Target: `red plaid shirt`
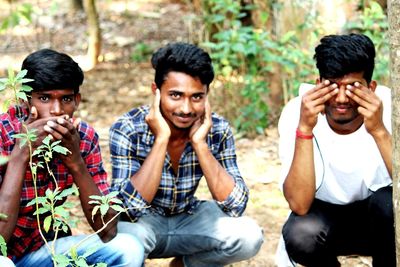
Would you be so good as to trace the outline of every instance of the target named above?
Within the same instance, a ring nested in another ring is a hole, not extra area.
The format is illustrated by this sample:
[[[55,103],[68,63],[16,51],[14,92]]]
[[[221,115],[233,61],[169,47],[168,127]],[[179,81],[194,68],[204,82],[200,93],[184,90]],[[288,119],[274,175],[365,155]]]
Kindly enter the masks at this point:
[[[39,249],[44,243],[39,233],[36,218],[33,214],[35,211],[35,205],[27,207],[27,203],[35,197],[32,175],[28,166],[22,190],[20,208],[17,223],[13,235],[7,244],[9,256],[14,257],[20,257],[25,254]],[[80,147],[81,154],[86,164],[88,170],[97,186],[103,194],[107,194],[109,189],[107,182],[107,175],[104,169],[98,140],[98,136],[94,129],[84,122],[81,122],[78,127],[81,140]],[[0,129],[0,153],[3,155],[10,155],[15,144],[15,140],[12,135],[20,132],[21,126],[21,121],[25,120],[27,116],[27,110],[22,111],[22,118],[18,119],[18,109],[12,106],[7,113],[0,115],[1,120]],[[73,177],[69,174],[67,169],[60,159],[54,158],[50,166],[54,173],[54,175],[61,190],[69,188],[73,185]],[[47,188],[54,190],[55,186],[53,180],[44,169],[38,169],[37,182],[38,196],[44,196]],[[0,167],[0,187],[3,180],[6,169],[6,164]]]

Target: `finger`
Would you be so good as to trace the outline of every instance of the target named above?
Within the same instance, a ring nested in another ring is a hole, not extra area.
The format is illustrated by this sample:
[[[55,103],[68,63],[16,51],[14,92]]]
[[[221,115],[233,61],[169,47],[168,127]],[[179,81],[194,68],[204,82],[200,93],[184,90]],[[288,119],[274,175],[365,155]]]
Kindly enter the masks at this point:
[[[317,103],[321,104],[324,103],[339,92],[338,87],[336,83],[334,83],[327,86],[324,85],[321,87],[318,85],[303,96],[306,97],[313,101],[317,100],[316,104]]]
[[[34,121],[38,118],[38,114],[37,110],[35,106],[32,106],[30,109],[30,113],[28,119],[26,123],[29,124]]]
[[[77,129],[80,123],[81,123],[81,119],[80,118],[76,118],[73,122],[73,126]]]
[[[56,131],[48,125],[47,124],[43,126],[44,131],[48,133],[48,135],[52,136],[52,140],[61,140],[63,136],[58,132]]]
[[[210,103],[208,99],[208,96],[205,103],[205,119],[207,120],[211,120],[211,107]]]
[[[68,129],[66,125],[62,125],[57,122],[52,121],[48,121],[45,126],[48,126],[45,128],[46,132],[50,133],[55,137],[58,139],[60,139],[55,135],[61,135],[61,137],[66,136],[70,133],[70,129]],[[69,123],[69,127],[73,130],[74,129],[72,125],[72,124]]]
[[[354,101],[359,105],[368,109],[372,109],[375,107],[380,105],[381,101],[372,91],[367,91],[360,89],[356,89],[349,85],[345,88],[348,89],[345,91],[346,95]]]
[[[160,90],[158,89],[157,88],[155,92],[155,96],[154,100],[153,105],[156,110],[158,110],[160,105],[160,98],[161,100],[160,94]]]

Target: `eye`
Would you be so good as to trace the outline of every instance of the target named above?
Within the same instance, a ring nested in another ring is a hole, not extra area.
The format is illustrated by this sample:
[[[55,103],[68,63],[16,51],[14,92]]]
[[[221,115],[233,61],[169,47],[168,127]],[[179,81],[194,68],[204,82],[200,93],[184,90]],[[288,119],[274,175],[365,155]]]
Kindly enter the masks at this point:
[[[68,103],[72,102],[73,101],[73,97],[70,96],[66,96],[62,98],[62,101]]]
[[[47,102],[49,99],[49,97],[47,96],[39,96],[39,100],[43,102]]]
[[[199,101],[203,99],[203,94],[195,94],[197,95],[193,95],[192,97],[194,101]]]
[[[170,95],[172,99],[176,99],[175,100],[180,98],[181,94],[177,92],[171,92]]]

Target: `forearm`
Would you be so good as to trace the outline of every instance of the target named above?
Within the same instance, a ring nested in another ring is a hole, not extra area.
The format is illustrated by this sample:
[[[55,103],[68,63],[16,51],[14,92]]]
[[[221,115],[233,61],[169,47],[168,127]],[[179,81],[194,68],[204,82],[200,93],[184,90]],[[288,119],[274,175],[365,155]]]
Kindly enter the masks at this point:
[[[22,188],[27,166],[28,165],[27,161],[23,160],[20,155],[11,154],[9,162],[7,164],[7,169],[2,182],[0,192],[0,213],[7,215],[7,219],[0,221],[0,235],[2,235],[7,242],[11,237],[14,231],[17,221],[19,213]]]
[[[390,133],[385,128],[383,131],[373,136],[374,139],[377,145],[384,162],[390,176],[392,179],[392,137]]]
[[[290,209],[298,215],[302,215],[307,213],[314,199],[316,190],[315,183],[315,173],[313,149],[313,144],[312,140],[302,139],[296,139],[295,146],[295,151],[290,169],[283,185],[283,189],[284,195],[289,204]]]
[[[235,182],[233,178],[229,174],[221,165],[214,156],[209,150],[207,143],[203,142],[198,144],[192,144],[205,178],[210,191],[214,199],[218,201],[224,201],[230,194],[235,186]]]
[[[145,199],[150,204],[157,192],[158,188],[160,184],[164,163],[167,150],[168,140],[158,140],[156,139],[150,152],[144,161],[143,164],[137,172],[131,178],[131,182],[136,190],[137,190],[144,200]]]

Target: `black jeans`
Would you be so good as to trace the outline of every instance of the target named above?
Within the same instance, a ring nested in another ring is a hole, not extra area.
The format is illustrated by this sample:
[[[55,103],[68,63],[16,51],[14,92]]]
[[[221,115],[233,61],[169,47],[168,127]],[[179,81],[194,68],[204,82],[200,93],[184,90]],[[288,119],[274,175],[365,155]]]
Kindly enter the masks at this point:
[[[361,255],[372,256],[374,267],[396,267],[395,250],[394,219],[393,213],[392,194],[392,186],[379,189],[368,198],[364,200],[355,202],[347,205],[338,205],[332,204],[316,199],[313,203],[308,213],[302,217],[292,213],[289,217],[282,230],[283,236],[288,254],[294,261],[303,265],[313,267],[321,267],[340,266],[336,256],[343,255]]]

